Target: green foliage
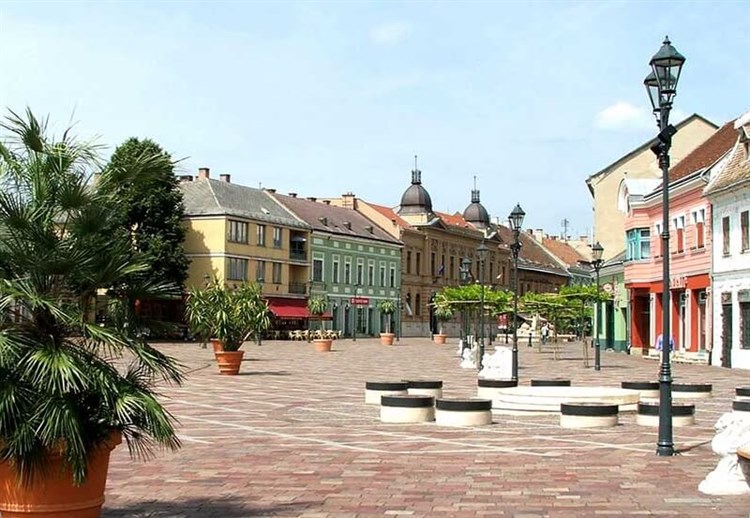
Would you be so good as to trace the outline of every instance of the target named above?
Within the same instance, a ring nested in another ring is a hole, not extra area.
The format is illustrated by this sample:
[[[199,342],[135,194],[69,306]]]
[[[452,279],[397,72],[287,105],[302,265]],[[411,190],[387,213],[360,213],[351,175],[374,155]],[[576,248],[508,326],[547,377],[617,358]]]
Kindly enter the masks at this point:
[[[148,175],[138,182],[132,182],[126,175],[116,175],[120,180],[111,186],[119,203],[114,207],[120,220],[119,229],[128,230],[135,250],[143,256],[149,268],[136,275],[147,282],[168,282],[182,287],[187,276],[188,262],[182,244],[186,233],[181,222],[184,212],[182,197],[174,171],[174,163],[170,155],[154,142],[148,139],[131,138],[116,148],[106,168],[115,173],[126,170],[148,157],[151,163]]]
[[[237,351],[251,334],[259,335],[270,326],[270,316],[267,302],[263,299],[260,285],[256,283],[244,283],[235,288],[227,287],[224,283],[214,280],[205,288],[197,288],[189,293],[186,306],[186,317],[191,330],[199,336],[210,336],[222,342],[224,351]]]
[[[386,333],[390,333],[391,320],[390,316],[396,311],[396,302],[391,299],[382,299],[377,302],[377,307],[381,314],[386,315]]]
[[[481,284],[470,284],[461,286],[450,286],[442,288],[435,296],[435,307],[448,306],[455,311],[464,308],[477,309],[481,306],[482,294]],[[512,293],[506,290],[495,290],[485,286],[484,293],[484,308],[489,310],[491,314],[496,315],[510,310],[513,298]]]
[[[313,315],[320,316],[324,314],[328,308],[328,300],[326,296],[318,295],[309,298],[307,305],[309,313]]]
[[[131,285],[128,280],[150,268],[140,252],[131,250],[127,233],[119,231],[117,216],[111,209],[121,203],[112,187],[126,182],[135,186],[148,178],[154,159],[144,155],[126,167],[101,171],[97,146],[76,140],[67,130],[58,140],[47,134],[47,120],[38,120],[28,109],[24,118],[11,111],[2,126],[9,138],[0,145],[0,459],[11,462],[23,483],[28,483],[45,471],[45,455],[59,450],[78,485],[87,477],[87,453],[103,444],[114,431],[122,433],[133,456],[146,457],[157,444],[174,450],[180,446],[171,414],[160,405],[154,387],[158,382],[181,383],[183,374],[176,361],[151,347],[135,332],[136,325],[124,311],[116,324],[97,325],[90,322],[92,300],[99,290],[107,289],[111,297],[120,302],[144,295],[155,297],[172,294],[176,287],[161,283]]]

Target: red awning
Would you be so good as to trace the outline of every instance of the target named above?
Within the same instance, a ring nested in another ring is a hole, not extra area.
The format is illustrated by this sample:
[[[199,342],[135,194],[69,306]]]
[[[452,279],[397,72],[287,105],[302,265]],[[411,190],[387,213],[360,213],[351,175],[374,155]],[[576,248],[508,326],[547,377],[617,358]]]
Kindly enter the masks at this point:
[[[307,301],[303,299],[268,298],[269,308],[276,318],[291,319],[305,319],[309,317],[309,313],[307,307]]]

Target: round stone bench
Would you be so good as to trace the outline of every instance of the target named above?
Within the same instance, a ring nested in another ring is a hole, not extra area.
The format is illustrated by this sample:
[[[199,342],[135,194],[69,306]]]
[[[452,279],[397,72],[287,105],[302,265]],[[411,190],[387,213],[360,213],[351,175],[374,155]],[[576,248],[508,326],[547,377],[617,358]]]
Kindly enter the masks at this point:
[[[572,382],[568,379],[561,379],[557,378],[555,379],[532,379],[530,382],[530,386],[535,387],[570,387]]]
[[[623,381],[620,388],[639,391],[642,398],[659,398],[659,383],[650,381]]]
[[[498,379],[491,379],[479,378],[477,381],[477,393],[479,398],[490,399],[494,399],[498,394],[498,389],[510,388],[518,386],[518,380]]]
[[[619,407],[617,404],[609,404],[602,402],[584,402],[582,403],[562,403],[560,410],[561,414],[560,421],[560,426],[564,428],[576,428],[609,427],[614,426],[618,424]]]
[[[736,396],[742,398],[750,398],[750,386],[745,386],[741,387],[736,387]]]
[[[491,424],[492,420],[492,400],[488,399],[436,399],[435,418],[437,424],[445,426],[474,426]]]
[[[415,423],[430,422],[435,420],[434,397],[425,395],[398,394],[400,395],[385,395],[381,396],[380,418],[383,423]]]
[[[436,380],[407,380],[408,394],[413,395],[422,395],[431,396],[434,398],[438,398],[442,397],[442,392],[443,382]]]
[[[737,399],[733,401],[733,411],[738,412],[746,412],[750,413],[750,399]]]
[[[695,405],[691,404],[678,403],[672,405],[672,423],[673,427],[680,427],[694,424],[695,420]],[[637,424],[643,426],[651,426],[656,427],[659,423],[659,403],[646,403],[640,402],[638,406],[636,421]]]
[[[746,445],[737,449],[738,464],[748,486],[750,486],[750,445]]]
[[[712,398],[712,384],[690,383],[672,383],[672,396],[676,399],[697,399]]]
[[[408,386],[407,382],[380,381],[376,382],[366,382],[365,391],[365,404],[381,404],[381,396],[385,395],[408,394]]]

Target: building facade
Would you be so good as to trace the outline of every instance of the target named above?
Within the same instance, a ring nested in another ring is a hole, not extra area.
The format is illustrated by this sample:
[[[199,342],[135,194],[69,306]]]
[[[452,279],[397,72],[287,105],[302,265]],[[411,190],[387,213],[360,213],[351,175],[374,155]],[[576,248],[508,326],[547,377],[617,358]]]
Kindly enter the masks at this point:
[[[401,254],[402,242],[357,211],[331,204],[329,200],[318,200],[312,197],[304,199],[292,194],[288,196],[269,191],[272,197],[311,228],[310,243],[311,268],[308,283],[310,296],[322,295],[328,298],[332,329],[342,331],[344,336],[374,336],[386,330],[386,318],[391,318],[390,329],[394,329],[396,324],[394,315],[387,317],[378,310],[378,302],[384,299],[398,300],[401,287]]]
[[[723,168],[717,168],[704,192],[711,205],[712,251],[713,263],[712,280],[714,324],[713,331],[713,350],[711,356],[711,364],[726,367],[750,369],[750,111],[738,119],[734,125],[736,140]]]
[[[604,263],[600,271],[600,286],[603,291],[611,295],[611,299],[601,304],[601,324],[596,325],[601,347],[619,352],[629,352],[629,323],[630,315],[628,309],[628,293],[625,287],[624,274],[624,267],[625,251]]]

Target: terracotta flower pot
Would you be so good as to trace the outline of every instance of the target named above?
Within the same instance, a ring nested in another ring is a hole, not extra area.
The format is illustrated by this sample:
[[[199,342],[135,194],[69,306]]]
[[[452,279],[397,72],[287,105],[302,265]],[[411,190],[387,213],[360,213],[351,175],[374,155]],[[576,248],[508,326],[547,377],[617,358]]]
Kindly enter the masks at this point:
[[[102,446],[91,452],[89,457],[88,474],[87,478],[81,486],[74,486],[71,470],[63,468],[62,455],[51,453],[45,461],[47,470],[44,476],[36,479],[28,486],[18,485],[16,474],[9,462],[0,462],[0,513],[3,518],[39,518],[43,517],[56,518],[100,518],[101,508],[105,500],[104,495],[111,451],[122,442],[122,435],[118,432],[113,434]]]
[[[380,341],[382,345],[393,345],[394,341],[394,333],[380,333]]]
[[[219,352],[223,351],[223,343],[219,340],[215,339],[211,339],[210,341],[212,345],[214,352]]]
[[[447,336],[448,335],[442,334],[435,334],[434,337],[434,343],[439,345],[443,345],[446,344]]]
[[[314,339],[314,344],[317,352],[327,352],[331,351],[332,345],[332,339]]]
[[[244,355],[244,351],[215,351],[215,356],[219,369],[220,374],[225,375],[237,375],[239,372],[242,360]]]

